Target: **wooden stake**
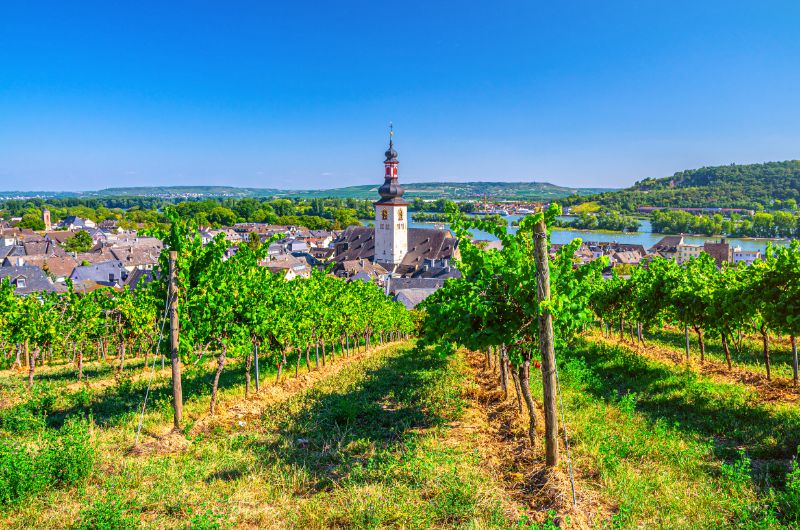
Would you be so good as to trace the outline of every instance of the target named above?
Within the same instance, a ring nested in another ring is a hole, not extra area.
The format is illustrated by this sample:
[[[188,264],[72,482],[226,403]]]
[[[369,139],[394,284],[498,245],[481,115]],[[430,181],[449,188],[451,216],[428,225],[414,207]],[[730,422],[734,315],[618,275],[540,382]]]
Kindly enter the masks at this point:
[[[545,421],[546,465],[554,468],[558,463],[559,456],[558,439],[557,388],[555,365],[554,339],[552,321],[552,315],[546,310],[539,313],[539,336],[543,382],[543,402]],[[536,264],[537,288],[537,297],[540,304],[550,300],[549,253],[546,230],[544,219],[540,219],[534,228],[534,256]]]
[[[180,428],[182,417],[183,404],[182,397],[182,390],[181,371],[179,355],[179,324],[177,294],[178,290],[177,279],[177,251],[169,251],[169,291],[170,339],[173,396],[174,422],[174,428],[177,432]]]

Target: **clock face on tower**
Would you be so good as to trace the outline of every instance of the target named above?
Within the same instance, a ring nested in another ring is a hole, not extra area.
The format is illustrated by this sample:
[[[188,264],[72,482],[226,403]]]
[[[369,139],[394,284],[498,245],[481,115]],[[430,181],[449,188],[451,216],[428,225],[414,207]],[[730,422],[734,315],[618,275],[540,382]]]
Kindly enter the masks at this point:
[[[383,208],[381,212],[381,216],[382,220],[387,220],[388,218],[388,210],[385,208]]]

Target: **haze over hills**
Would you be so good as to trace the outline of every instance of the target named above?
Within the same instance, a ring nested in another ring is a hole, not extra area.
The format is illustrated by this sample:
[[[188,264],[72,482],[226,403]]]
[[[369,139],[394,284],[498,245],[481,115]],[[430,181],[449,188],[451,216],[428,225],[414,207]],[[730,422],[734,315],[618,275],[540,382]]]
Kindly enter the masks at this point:
[[[800,159],[754,164],[715,166],[680,171],[668,177],[643,179],[626,189],[565,187],[543,182],[448,182],[404,183],[406,199],[480,200],[485,196],[490,200],[544,201],[559,200],[568,205],[594,201],[607,208],[624,211],[632,211],[641,206],[686,207],[720,207],[756,209],[781,201],[793,200],[800,203]],[[0,192],[0,199],[27,197],[62,197],[89,198],[142,196],[168,198],[257,197],[373,199],[377,197],[378,183],[329,189],[305,190],[288,190],[273,188],[252,188],[225,186],[188,186],[120,187],[81,192]]]
[[[148,187],[121,187],[82,192],[0,192],[0,198],[28,196],[57,197],[155,196],[160,197],[286,197],[310,199],[315,198],[342,198],[371,199],[377,197],[377,189],[380,183],[329,189],[309,190],[284,190],[272,188],[247,188],[227,186],[170,186]],[[559,199],[573,195],[590,195],[610,191],[610,188],[570,188],[542,182],[477,182],[449,183],[412,183],[404,184],[406,198],[441,199],[479,199],[485,195],[492,200],[548,200]]]

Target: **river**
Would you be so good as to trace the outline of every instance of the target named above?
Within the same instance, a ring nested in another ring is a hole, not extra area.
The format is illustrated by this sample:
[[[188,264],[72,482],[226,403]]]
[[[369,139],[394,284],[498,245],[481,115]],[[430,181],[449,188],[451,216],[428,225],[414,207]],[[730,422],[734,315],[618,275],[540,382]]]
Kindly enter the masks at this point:
[[[585,241],[599,241],[641,244],[647,249],[662,238],[665,234],[652,233],[650,220],[640,220],[641,232],[627,233],[587,230],[556,229],[552,231],[551,243],[563,244],[568,243],[575,238],[580,238]],[[740,247],[744,250],[758,250],[764,253],[768,240],[744,238],[725,238],[734,247]],[[702,236],[684,236],[684,242],[691,244],[702,244],[706,241],[719,240],[715,238]],[[448,228],[447,223],[421,223],[412,221],[408,226],[414,228],[431,228],[435,225],[443,225]],[[473,235],[476,239],[495,240],[496,238],[490,234],[479,230],[473,230]],[[510,232],[516,232],[516,227],[510,226],[513,221],[519,219],[523,216],[507,216]],[[787,244],[789,240],[776,240],[772,243],[783,245]],[[573,219],[564,215],[563,220]],[[364,221],[365,225],[373,220]]]

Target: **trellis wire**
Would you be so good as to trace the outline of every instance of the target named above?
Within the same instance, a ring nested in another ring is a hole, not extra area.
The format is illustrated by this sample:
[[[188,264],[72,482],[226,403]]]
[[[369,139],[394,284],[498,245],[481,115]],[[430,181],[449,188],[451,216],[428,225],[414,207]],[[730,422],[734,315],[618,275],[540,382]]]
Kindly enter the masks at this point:
[[[561,413],[561,421],[563,426],[567,461],[573,502],[573,506],[577,506],[573,469],[571,459],[569,442],[568,437],[568,432],[564,412],[564,407],[559,375],[557,358],[554,358],[555,373]]]
[[[158,355],[156,355],[160,348],[160,344],[163,338],[163,333],[169,308],[170,298],[171,297],[167,296],[165,306],[164,313],[162,317],[162,322],[160,330],[159,337],[153,357],[153,362],[143,403],[142,409],[138,423],[134,445],[138,444],[139,437],[143,422],[143,418],[145,413],[147,401],[152,382],[155,369],[155,364],[158,358]]]

